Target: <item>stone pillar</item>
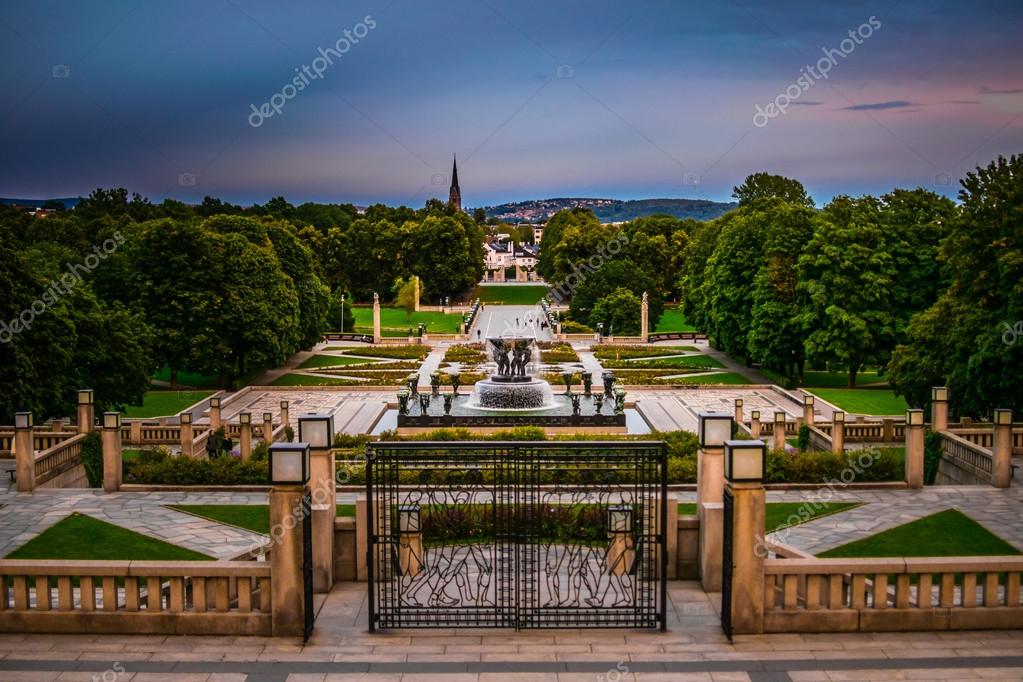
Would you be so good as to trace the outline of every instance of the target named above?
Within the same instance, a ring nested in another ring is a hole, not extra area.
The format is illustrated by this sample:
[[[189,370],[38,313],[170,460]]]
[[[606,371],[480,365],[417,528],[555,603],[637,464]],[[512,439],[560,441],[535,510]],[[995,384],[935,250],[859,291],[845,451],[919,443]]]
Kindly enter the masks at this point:
[[[379,295],[374,291],[373,300],[373,341],[375,344],[381,342],[380,305]]]
[[[419,313],[420,309],[420,280],[418,276],[414,276],[414,311]]]
[[[906,481],[909,488],[918,489],[923,487],[924,481],[924,414],[922,409],[912,409],[907,411],[905,430],[905,471]]]
[[[336,516],[336,478],[335,459],[332,447],[334,438],[333,417],[329,414],[315,415],[311,414],[299,416],[299,441],[310,445],[310,485],[312,501],[312,568],[314,593],[326,593],[331,590],[334,580],[334,523]]]
[[[831,436],[832,440],[832,452],[840,454],[844,451],[844,436],[845,414],[843,411],[836,411],[833,415]]]
[[[734,401],[734,419],[737,424],[741,424],[744,423],[744,417],[743,408],[744,402],[742,398],[736,398]]]
[[[777,450],[785,450],[786,444],[786,426],[787,416],[785,412],[780,411],[776,411],[774,416],[773,435],[773,447]]]
[[[647,343],[649,338],[649,308],[648,293],[643,291],[641,306],[641,337],[643,343]]]
[[[251,413],[246,411],[239,413],[240,432],[239,437],[239,448],[242,461],[248,461],[252,453],[252,436]]]
[[[1012,472],[1011,468],[1013,443],[1012,428],[1012,411],[1008,409],[996,409],[994,416],[994,427],[992,453],[993,454],[992,485],[997,488],[1006,488],[1010,487]]]
[[[280,423],[284,426],[290,426],[289,411],[289,402],[286,400],[282,400],[280,403]]]
[[[697,511],[699,519],[699,558],[701,585],[706,592],[719,592],[722,586],[723,528],[724,454],[724,442],[731,437],[733,422],[728,414],[705,413],[700,415],[697,485]]]
[[[271,536],[274,540],[270,553],[272,578],[271,598],[272,636],[277,637],[294,637],[303,635],[304,625],[303,533],[304,512],[303,508],[304,486],[295,485],[291,486],[274,486],[269,493],[269,505]]]
[[[815,400],[813,395],[804,395],[803,410],[803,423],[808,426],[813,426],[815,422],[814,407]]]
[[[732,495],[733,505],[731,530],[732,542],[731,626],[734,634],[757,634],[763,632],[766,546],[765,537],[765,493],[762,483],[728,483],[728,492]]]
[[[78,391],[77,425],[78,433],[88,433],[93,430],[95,417],[94,412],[94,393],[92,389],[83,389]]]
[[[194,457],[193,447],[194,433],[192,423],[192,417],[191,413],[186,412],[179,415],[180,425],[180,444],[182,456],[189,457]]]
[[[760,410],[751,410],[751,423],[750,428],[751,434],[754,439],[759,439],[761,434]]]
[[[210,428],[211,431],[215,431],[222,426],[221,411],[221,399],[218,397],[212,397],[210,400],[209,416]]]
[[[122,450],[121,427],[121,414],[117,412],[105,412],[103,416],[102,443],[103,477],[103,491],[109,493],[118,491],[122,481]]]
[[[931,420],[931,430],[938,432],[947,430],[948,426],[948,389],[945,387],[932,387]]]
[[[33,416],[31,412],[19,412],[14,414],[15,422],[15,433],[13,445],[16,462],[16,479],[18,492],[32,492],[35,487],[35,456],[33,426]]]
[[[895,439],[894,434],[894,421],[888,418],[882,419],[882,442],[887,443],[894,442]]]
[[[262,428],[263,440],[268,446],[273,442],[273,416],[272,412],[263,412],[263,424]]]

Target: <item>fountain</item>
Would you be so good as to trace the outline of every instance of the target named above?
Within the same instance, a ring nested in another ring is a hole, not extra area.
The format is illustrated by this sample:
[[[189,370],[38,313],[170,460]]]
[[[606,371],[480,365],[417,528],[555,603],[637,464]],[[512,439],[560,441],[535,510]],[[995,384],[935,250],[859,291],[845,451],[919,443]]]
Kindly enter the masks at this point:
[[[533,359],[540,357],[534,339],[523,337],[505,337],[487,339],[488,358],[496,364],[497,371],[490,378],[476,382],[467,406],[487,410],[534,410],[555,407],[552,390],[548,382],[532,375],[536,365]]]

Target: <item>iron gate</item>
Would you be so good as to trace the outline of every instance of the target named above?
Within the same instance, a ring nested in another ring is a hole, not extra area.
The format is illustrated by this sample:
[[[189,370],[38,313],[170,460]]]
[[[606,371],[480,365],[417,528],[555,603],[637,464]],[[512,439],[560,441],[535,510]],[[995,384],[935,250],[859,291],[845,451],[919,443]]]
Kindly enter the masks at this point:
[[[372,444],[367,454],[369,630],[408,627],[495,627],[520,629],[562,627],[666,628],[666,446],[661,442],[397,442]]]

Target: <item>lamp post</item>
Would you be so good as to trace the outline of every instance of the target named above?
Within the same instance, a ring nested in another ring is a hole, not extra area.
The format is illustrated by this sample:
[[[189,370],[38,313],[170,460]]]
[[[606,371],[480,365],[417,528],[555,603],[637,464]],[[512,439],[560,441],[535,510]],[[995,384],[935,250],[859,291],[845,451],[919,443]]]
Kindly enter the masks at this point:
[[[812,395],[804,395],[803,406],[803,422],[808,426],[813,426],[815,417],[814,412],[815,397]]]
[[[1009,488],[1012,476],[1012,464],[1013,436],[1012,431],[1013,415],[1011,409],[995,409],[994,414],[994,428],[992,448],[993,461],[992,474],[992,485],[997,488]]]
[[[399,565],[399,571],[401,576],[414,577],[421,572],[423,565],[423,547],[421,525],[421,512],[420,505],[398,505]]]
[[[923,487],[924,481],[924,413],[922,409],[911,409],[906,412],[905,429],[905,474],[908,487],[918,489]]]
[[[35,486],[35,457],[33,427],[34,423],[32,412],[25,411],[14,413],[14,424],[15,430],[14,445],[16,464],[16,471],[17,491],[22,492],[31,492]]]
[[[750,430],[753,438],[759,438],[761,433],[761,415],[759,410],[751,410],[751,419]]]
[[[734,401],[734,419],[737,424],[743,423],[744,419],[743,408],[744,402],[742,398],[736,398]]]
[[[724,562],[726,570],[722,593],[722,621],[726,634],[753,634],[763,632],[766,546],[765,535],[765,495],[763,481],[766,464],[766,444],[758,440],[730,440],[725,443],[725,470],[726,486],[724,492],[726,547]]]
[[[240,427],[239,438],[239,447],[242,460],[245,461],[249,460],[251,456],[252,442],[251,413],[247,411],[243,411],[238,414]]]
[[[931,426],[932,430],[936,432],[947,430],[948,426],[948,391],[947,387],[932,387],[931,398],[931,413],[932,411]]]
[[[273,441],[273,413],[269,411],[265,411],[263,414],[262,440],[269,446]]]
[[[184,412],[179,415],[180,435],[180,441],[181,455],[187,457],[193,457],[193,452],[192,444],[194,439],[194,435],[192,423],[192,414],[189,412]]]
[[[221,399],[218,397],[212,397],[209,402],[210,406],[209,411],[210,431],[215,431],[221,427]]]
[[[334,560],[334,522],[336,515],[336,504],[335,459],[333,451],[334,427],[332,414],[307,414],[299,417],[299,441],[308,444],[310,449],[310,484],[313,546],[312,559],[313,587],[315,593],[329,592],[334,582],[333,568]]]
[[[94,424],[94,393],[93,389],[82,389],[78,391],[77,410],[77,421],[78,433],[88,433],[92,431]]]
[[[832,442],[832,452],[840,454],[844,451],[844,437],[845,419],[846,415],[844,411],[836,411],[833,413],[831,434]]]
[[[786,438],[787,416],[785,412],[781,411],[776,411],[774,415],[773,434],[773,445],[774,449],[784,451],[786,444]]]
[[[698,540],[701,583],[705,591],[720,591],[722,583],[723,493],[724,486],[723,469],[723,445],[732,437],[733,425],[733,415],[721,412],[706,412],[698,414],[698,436],[699,442],[697,482],[697,508],[699,524]]]
[[[281,400],[279,404],[280,410],[280,423],[285,426],[290,426],[289,411],[289,401],[285,400]]]
[[[119,490],[122,480],[122,459],[121,414],[117,412],[104,412],[102,419],[103,430],[102,438],[103,482],[104,492],[115,492]]]
[[[341,314],[340,319],[340,332],[344,334],[344,309],[345,295],[343,292],[340,297]]]
[[[310,476],[310,446],[306,443],[277,443],[270,446],[268,453],[269,481],[272,487],[269,494],[270,534],[274,541],[270,554],[273,588],[271,592],[271,607],[272,629],[275,636],[308,636],[312,626],[312,527],[310,515],[311,500],[307,484]]]

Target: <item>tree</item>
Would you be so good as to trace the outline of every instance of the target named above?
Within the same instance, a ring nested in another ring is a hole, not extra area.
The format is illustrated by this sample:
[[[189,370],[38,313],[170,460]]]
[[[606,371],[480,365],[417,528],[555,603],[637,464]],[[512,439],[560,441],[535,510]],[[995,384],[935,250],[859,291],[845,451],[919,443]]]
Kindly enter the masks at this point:
[[[356,322],[352,305],[353,303],[352,297],[339,288],[331,294],[326,319],[326,330],[351,333],[355,331]]]
[[[475,223],[464,213],[459,211],[453,216],[430,215],[417,222],[406,222],[402,229],[403,249],[407,259],[407,269],[402,274],[407,277],[414,274],[420,277],[428,294],[435,298],[454,295],[469,290],[484,276],[483,229]]]
[[[399,278],[396,279],[392,288],[395,298],[395,303],[396,307],[404,309],[406,313],[406,321],[411,323],[412,314],[415,312],[415,303],[416,283],[414,278],[405,279]]]
[[[603,323],[605,333],[616,333],[620,335],[638,335],[641,330],[641,299],[629,290],[623,287],[618,287],[610,294],[597,301],[588,319],[589,326],[595,329],[598,323]]]
[[[804,187],[799,181],[779,175],[770,174],[765,172],[760,172],[748,175],[743,184],[733,188],[732,197],[738,200],[741,206],[763,199],[775,198],[813,208],[814,203],[807,193]]]
[[[569,309],[569,318],[577,322],[586,323],[596,306],[598,301],[612,294],[619,288],[627,289],[638,299],[646,292],[656,291],[654,282],[628,258],[617,258],[607,262],[603,266],[591,273],[587,273],[573,294]],[[651,329],[655,328],[663,310],[663,301],[655,294],[649,297],[649,322]]]
[[[476,224],[481,226],[486,223],[486,211],[482,208],[477,207],[473,212],[473,219]]]
[[[892,292],[898,273],[880,224],[879,202],[871,196],[856,200],[848,197],[837,197],[815,217],[815,232],[798,261],[799,291],[807,297],[807,306],[801,317],[806,336],[806,351],[811,363],[837,363],[848,371],[848,386],[854,387],[859,369],[866,364],[886,364],[896,342],[897,322],[893,309]]]

